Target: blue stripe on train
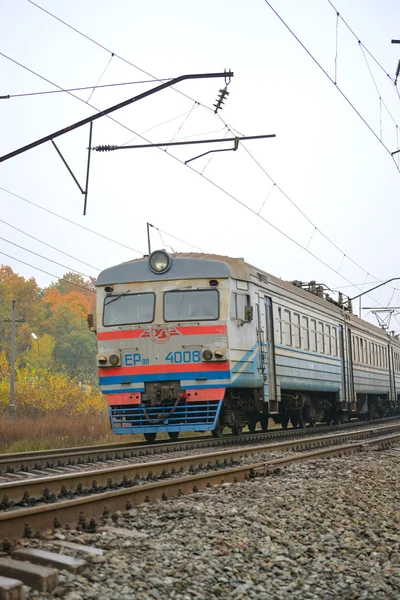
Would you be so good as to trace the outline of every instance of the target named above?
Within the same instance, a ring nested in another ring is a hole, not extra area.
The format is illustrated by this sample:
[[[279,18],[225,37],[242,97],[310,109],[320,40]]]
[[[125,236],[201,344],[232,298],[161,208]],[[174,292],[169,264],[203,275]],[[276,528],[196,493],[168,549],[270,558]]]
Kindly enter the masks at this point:
[[[203,380],[221,380],[219,379],[229,380],[231,376],[229,370],[225,371],[201,371],[169,373],[146,374],[134,375],[118,376],[100,377],[99,380],[100,385],[111,385],[121,383],[131,383],[147,381],[172,381]]]

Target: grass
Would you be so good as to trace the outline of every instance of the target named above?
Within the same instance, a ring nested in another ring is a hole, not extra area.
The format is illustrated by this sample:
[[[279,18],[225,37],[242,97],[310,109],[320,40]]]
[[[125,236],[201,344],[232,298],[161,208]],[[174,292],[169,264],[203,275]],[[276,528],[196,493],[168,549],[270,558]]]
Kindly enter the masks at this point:
[[[18,415],[11,419],[6,417],[0,417],[0,453],[7,453],[40,450],[99,444],[135,441],[143,440],[142,436],[135,435],[117,436],[111,432],[108,415],[103,413],[91,414],[84,414],[74,417],[70,417],[62,413],[49,412],[41,416],[35,417]]]
[[[78,446],[86,446],[99,444],[133,442],[144,441],[142,434],[130,435],[114,435],[111,429],[107,413],[84,414],[73,417],[68,416],[61,412],[49,412],[37,417],[17,415],[13,418],[0,417],[0,453],[9,453],[62,448]],[[180,437],[193,436],[196,432],[183,432]],[[158,439],[168,440],[168,434],[158,434]],[[276,428],[272,420],[270,420],[270,429]],[[225,433],[229,433],[230,429],[225,429]],[[200,436],[206,432],[198,432]]]

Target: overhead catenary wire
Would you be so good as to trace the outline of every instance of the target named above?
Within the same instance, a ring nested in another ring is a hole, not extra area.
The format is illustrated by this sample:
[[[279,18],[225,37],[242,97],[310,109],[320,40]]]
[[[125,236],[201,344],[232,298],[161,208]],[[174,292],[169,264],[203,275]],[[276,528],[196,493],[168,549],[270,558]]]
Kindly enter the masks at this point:
[[[34,251],[27,249],[27,248],[0,236],[0,240],[1,240],[12,245],[30,253],[43,259],[47,261],[67,269],[72,272],[74,272],[85,277],[90,278],[91,276],[87,274],[83,273],[72,268],[62,264]]]
[[[48,90],[35,92],[31,92],[15,94],[9,94],[1,96],[0,99],[7,99],[25,97],[37,96],[46,95],[59,94],[78,91],[88,91],[86,90],[109,88],[118,87],[141,84],[145,84],[154,83],[154,79],[148,79],[150,80],[133,81],[108,84],[104,84],[92,86],[88,86],[53,90]],[[160,82],[164,82],[168,81],[173,78],[159,79]]]
[[[107,48],[89,36],[69,24],[41,6],[32,0],[28,0],[28,2],[44,12],[54,19],[58,21],[92,43],[109,53],[114,54],[117,58],[158,81],[161,81],[157,77],[116,53]],[[281,192],[303,216],[307,220],[311,223],[319,233],[340,252],[347,257],[350,261],[364,272],[369,273],[367,271],[345,253],[308,218],[305,214],[283,190],[277,186]],[[337,85],[321,66],[290,29],[273,8],[266,0],[266,2],[303,47],[333,83]],[[341,16],[335,8],[330,0],[327,0],[337,13],[337,20],[340,15],[341,19],[357,39],[359,42],[358,38]],[[258,165],[263,170],[273,183],[275,183],[246,147],[242,144],[246,151]],[[363,43],[362,45],[368,53],[386,74],[390,77],[377,60]],[[228,126],[219,114],[217,115],[226,128]],[[213,110],[201,103],[198,104],[205,108],[213,112]],[[400,172],[400,163],[396,164],[395,160],[392,155],[396,167]],[[191,100],[197,101],[190,96],[182,94]],[[175,88],[171,88],[175,91],[181,94],[183,93]],[[371,130],[377,139],[381,141],[372,129]],[[344,96],[347,101],[351,104],[348,99]],[[387,151],[391,154],[389,150],[385,147]],[[168,154],[174,158],[175,156]],[[359,115],[362,120],[364,119]]]
[[[162,233],[182,243],[200,251],[200,252],[207,253],[205,250],[186,241],[168,232],[161,229],[154,225],[149,223],[149,226],[155,229],[160,233]]]
[[[114,55],[112,52],[108,62],[107,63],[95,85],[92,89],[87,101],[86,100],[87,104],[92,97],[95,91],[96,87],[97,86],[98,86],[100,82],[108,68],[111,62]]]
[[[329,74],[311,52],[299,38],[275,9],[268,0],[264,0],[264,1],[281,22],[319,68],[334,86],[356,114],[359,118],[378,141],[391,158],[399,174],[400,170],[390,150],[380,138],[378,134],[373,129],[340,87]]]
[[[72,30],[79,35],[83,37],[97,46],[107,52],[114,55],[118,59],[157,81],[162,81],[147,71],[128,60],[117,53],[109,49],[108,48],[82,32],[65,21],[55,15],[43,7],[32,0],[27,0],[29,3]],[[180,90],[176,88],[171,88],[175,91],[181,95],[193,101],[194,99],[190,96]],[[202,107],[211,112],[215,111],[203,103],[199,103]]]
[[[345,252],[318,227],[295,202],[274,180],[271,176],[248,149],[244,143],[241,143],[241,145],[247,153],[273,184],[273,187],[270,191],[270,195],[275,188],[281,192],[282,194],[293,206],[307,221],[313,228],[313,231],[309,242],[307,246],[308,247],[316,231],[342,255],[348,259],[353,264],[362,271],[374,279],[378,279],[371,274],[363,267],[359,263],[354,260]],[[239,133],[233,126],[227,126],[233,136],[235,131]],[[260,210],[261,213],[264,203]],[[268,199],[268,195],[264,202]]]
[[[281,234],[287,239],[291,241],[307,252],[322,264],[337,274],[338,274],[349,283],[353,283],[352,282],[339,273],[337,269],[329,265],[306,247],[302,246],[302,245],[269,221],[257,213],[243,202],[238,199],[230,193],[207,177],[202,173],[195,170],[190,164],[185,165],[196,174],[202,177],[241,205],[249,210],[264,221]],[[2,55],[16,64],[50,83],[56,87],[60,88],[60,86],[52,82],[46,78],[4,54],[0,53]],[[107,115],[110,119],[124,128],[139,136],[142,139],[151,144],[151,143],[148,139],[134,131],[129,127],[109,115]],[[186,164],[173,154],[168,153],[167,155],[179,162],[181,164]],[[86,104],[84,100],[73,94],[71,96]],[[96,110],[100,110],[92,105],[90,106]],[[139,254],[144,254],[136,250],[135,250]],[[28,201],[34,205],[36,204],[30,201]],[[84,226],[79,225],[80,227],[85,228]]]
[[[98,46],[102,48],[108,52],[112,52],[111,51],[88,36],[87,36],[81,32],[60,19],[48,11],[44,9],[31,0],[28,0],[29,2],[42,10],[54,18],[73,30]],[[109,118],[116,123],[128,130],[137,135],[146,141],[150,143],[152,143],[141,135],[135,132],[130,128],[124,124],[113,118],[108,115]],[[114,55],[116,56],[125,62],[145,73],[151,77],[154,77],[146,71],[138,67],[129,61],[120,56],[116,54]],[[189,168],[199,175],[202,176],[208,181],[214,185],[216,185],[216,184],[200,173],[191,167],[192,166],[187,165]],[[323,264],[332,270],[348,281],[350,284],[351,282],[337,272],[337,270],[324,263]],[[301,247],[312,255],[318,260],[323,263],[317,256],[312,253],[307,249],[300,245],[300,247]],[[171,154],[167,154],[170,156],[176,160],[178,160],[182,165],[184,161],[180,161],[180,159],[176,157]],[[57,87],[61,87],[56,84],[54,84],[45,78],[42,77],[43,76],[37,75],[50,83],[51,83]],[[199,103],[200,105],[208,110],[214,111],[201,103]],[[71,94],[72,96],[81,101],[84,102],[81,98],[78,97],[73,94]],[[182,94],[193,101],[195,100],[186,94]],[[293,239],[282,232],[281,233],[286,237],[288,237],[288,239]],[[269,224],[274,227],[270,222],[265,219],[262,220],[264,220]],[[182,93],[180,91],[174,88],[170,88],[180,93]],[[239,202],[248,208],[246,204]],[[95,107],[91,106],[96,110],[100,110]],[[220,189],[222,190],[226,193],[230,194],[221,188]],[[299,245],[295,240],[291,240],[293,241],[297,244]],[[154,79],[158,81],[158,80],[155,76]],[[375,135],[377,134],[373,134],[378,138],[376,139],[380,139]],[[277,227],[276,230],[280,231]],[[362,270],[366,272],[363,268]],[[16,62],[18,61],[14,61],[12,62]],[[225,122],[222,120],[221,118],[222,122]],[[268,1],[267,4],[269,4]],[[314,57],[313,60],[315,60]]]
[[[72,282],[68,279],[61,277],[43,269],[10,255],[0,251],[0,255],[6,256],[6,257],[21,263],[34,269],[57,279],[60,281],[64,281],[68,283],[73,286],[83,289],[88,292],[95,293],[95,290],[91,290],[91,289],[85,286]]]
[[[189,111],[185,111],[184,113],[177,116],[163,121],[147,129],[139,134],[137,134],[132,138],[126,142],[122,143],[121,146],[124,146],[129,144],[133,141],[138,137],[140,137],[156,128],[161,127],[161,126],[184,117],[192,112],[193,108],[192,107]]]
[[[55,86],[63,90],[63,88],[62,88],[53,82],[52,82],[36,72],[33,71],[24,65],[16,61],[10,57],[0,52],[0,55],[2,55],[6,58],[17,64],[19,66],[27,70],[33,74],[50,83],[50,84]],[[307,221],[309,221],[312,225],[316,227],[312,222],[305,214],[285,193],[282,189],[278,187],[281,192],[299,211]],[[134,132],[136,137],[140,137],[145,140],[148,141],[142,135],[132,131],[131,129],[110,116],[111,115],[107,115],[110,119],[125,128],[133,132],[133,134]],[[273,180],[272,179],[265,170],[251,154],[245,146],[243,146],[245,149],[253,159],[258,165],[265,173],[270,179],[272,182]],[[316,228],[322,236],[335,246],[335,248],[342,252],[337,246],[337,245],[333,243],[330,239],[317,228]],[[81,101],[81,102],[85,102],[84,100],[73,94],[71,94],[71,96]],[[361,269],[367,272],[354,261],[352,259],[348,259]],[[98,109],[92,105],[88,105],[90,106],[99,111],[99,109]],[[185,114],[191,114],[189,113],[193,110],[193,106],[192,109]],[[221,122],[225,123],[222,118],[221,117]],[[195,103],[199,104],[201,104],[196,101],[194,101]],[[36,6],[39,6],[34,3]],[[137,252],[140,254],[140,252],[136,251]],[[125,144],[128,143],[127,141]],[[47,12],[49,11],[44,11]]]
[[[0,185],[0,190],[13,196],[36,207],[73,225],[118,245],[134,252],[142,256],[144,253],[125,244],[89,228],[78,223],[59,214],[36,203],[28,199],[1,186]]]
[[[102,270],[68,253],[36,237],[17,227],[7,222],[0,218],[0,222],[27,236],[44,245],[81,263],[95,270],[99,271]]]
[[[335,12],[337,16],[349,30],[357,41],[365,50],[378,66],[390,80],[394,83],[394,79],[391,76],[378,60],[366,46],[361,42],[359,37],[339,12],[330,0],[327,0],[330,5]]]

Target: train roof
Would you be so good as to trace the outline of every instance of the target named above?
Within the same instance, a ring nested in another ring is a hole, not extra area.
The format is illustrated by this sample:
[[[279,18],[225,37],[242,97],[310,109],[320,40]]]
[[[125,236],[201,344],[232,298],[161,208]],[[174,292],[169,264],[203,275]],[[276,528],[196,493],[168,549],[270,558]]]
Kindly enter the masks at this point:
[[[147,256],[120,264],[106,269],[99,274],[96,284],[98,286],[150,281],[164,281],[180,279],[223,278],[230,278],[256,283],[269,285],[284,291],[291,296],[301,298],[307,303],[317,304],[325,312],[344,314],[342,309],[337,305],[315,295],[289,282],[276,277],[248,263],[242,258],[234,258],[222,255],[202,253],[174,253],[169,255],[172,259],[170,268],[164,273],[154,273],[149,266],[149,257]],[[390,337],[385,331],[347,311],[346,316],[348,321],[372,334],[378,334],[384,338]]]
[[[123,283],[129,283],[147,281],[204,278],[226,278],[231,277],[246,280],[250,279],[250,272],[246,263],[241,259],[224,256],[200,253],[175,253],[170,255],[172,260],[170,268],[164,273],[154,273],[149,267],[149,257],[147,256],[114,266],[104,270],[99,275],[95,285],[99,286]]]

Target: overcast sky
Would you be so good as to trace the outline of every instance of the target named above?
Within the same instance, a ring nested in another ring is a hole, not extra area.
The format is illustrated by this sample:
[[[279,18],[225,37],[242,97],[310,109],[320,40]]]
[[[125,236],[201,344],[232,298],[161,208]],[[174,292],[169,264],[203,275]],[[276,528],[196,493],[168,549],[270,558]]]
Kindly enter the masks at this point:
[[[333,9],[328,0],[274,0],[269,3],[325,70],[365,120],[365,124],[264,0],[169,0],[81,0],[38,0],[39,5],[106,48],[100,47],[25,0],[2,0],[0,4],[0,52],[64,89],[94,86],[102,75],[100,85],[146,81],[142,83],[72,92],[18,97],[12,96],[59,89],[1,55],[1,94],[12,98],[0,100],[0,156],[156,86],[154,80],[194,73],[218,73],[230,68],[234,73],[223,109],[216,116],[212,109],[225,80],[205,79],[183,82],[112,114],[113,120],[102,118],[93,124],[93,145],[177,141],[275,133],[277,138],[241,142],[238,151],[209,154],[184,166],[184,162],[219,145],[209,145],[123,150],[107,153],[92,153],[87,215],[83,216],[83,197],[50,142],[0,164],[0,186],[13,194],[0,190],[0,263],[7,264],[24,277],[33,277],[44,287],[56,278],[36,270],[41,269],[59,277],[70,269],[93,276],[106,267],[135,258],[147,252],[146,222],[153,224],[168,234],[151,231],[151,247],[193,252],[192,245],[208,252],[239,257],[283,279],[316,280],[354,296],[380,280],[400,276],[398,244],[399,155],[389,155],[399,148],[400,99],[393,82],[400,54],[400,45],[391,44],[391,38],[400,38],[400,4],[389,0],[335,0]],[[85,183],[89,127],[85,126],[55,140],[83,188]],[[387,286],[363,298],[363,306],[400,305],[399,290]],[[120,243],[109,241],[22,200],[18,196]],[[74,257],[69,257],[27,236],[25,232]],[[66,266],[60,266],[30,253],[28,249]],[[392,321],[393,328],[400,330],[400,322]],[[226,149],[234,146],[230,142],[219,146]]]

